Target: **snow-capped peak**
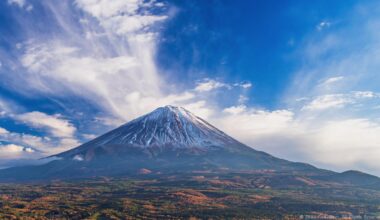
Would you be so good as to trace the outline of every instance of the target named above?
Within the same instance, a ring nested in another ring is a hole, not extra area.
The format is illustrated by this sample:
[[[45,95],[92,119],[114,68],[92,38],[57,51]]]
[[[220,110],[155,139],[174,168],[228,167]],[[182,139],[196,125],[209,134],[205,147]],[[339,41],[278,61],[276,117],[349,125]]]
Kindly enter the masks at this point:
[[[135,119],[97,138],[78,147],[55,156],[62,157],[69,157],[73,158],[77,155],[85,155],[85,152],[92,152],[91,149],[113,149],[116,147],[130,146],[146,148],[153,147],[165,148],[168,147],[172,148],[207,149],[211,147],[226,148],[241,146],[243,145],[237,141],[216,128],[204,120],[181,107],[169,106],[165,106],[157,109],[152,112]],[[74,159],[80,159],[78,157]]]
[[[180,147],[192,146],[193,147],[202,147],[216,145],[218,146],[224,143],[231,141],[233,139],[228,136],[202,119],[196,116],[182,107],[166,106],[157,109],[150,113],[140,117],[130,122],[107,134],[96,143],[104,145],[109,144],[133,144],[142,146],[161,145],[171,144]]]

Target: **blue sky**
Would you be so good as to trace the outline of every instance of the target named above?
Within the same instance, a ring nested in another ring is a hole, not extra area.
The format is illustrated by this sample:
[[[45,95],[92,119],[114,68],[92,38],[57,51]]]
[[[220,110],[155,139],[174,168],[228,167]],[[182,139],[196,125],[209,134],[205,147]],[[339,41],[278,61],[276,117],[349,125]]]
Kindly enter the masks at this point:
[[[376,1],[238,1],[226,0],[194,1],[88,0],[57,1],[31,0],[7,0],[0,2],[0,166],[26,162],[72,148],[140,115],[166,104],[182,106],[206,119],[239,140],[255,148],[286,159],[311,163],[321,167],[336,170],[358,169],[380,175],[380,118],[378,112],[380,108],[379,74],[380,48],[380,3]]]

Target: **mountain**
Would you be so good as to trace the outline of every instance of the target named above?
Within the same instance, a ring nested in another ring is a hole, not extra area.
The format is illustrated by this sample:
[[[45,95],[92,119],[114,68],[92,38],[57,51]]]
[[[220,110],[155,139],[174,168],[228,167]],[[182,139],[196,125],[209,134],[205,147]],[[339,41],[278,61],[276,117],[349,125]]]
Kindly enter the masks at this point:
[[[247,148],[245,146],[216,128],[204,120],[198,117],[181,107],[166,106],[157,109],[150,113],[125,124],[120,127],[105,134],[72,150],[67,151],[54,156],[66,158],[90,160],[99,155],[95,154],[96,150],[113,151],[118,151],[128,147],[137,147],[146,150],[158,149],[163,150],[167,149],[188,150],[192,150],[202,152],[219,148],[228,149],[232,151]]]
[[[204,120],[181,107],[167,106],[159,108],[148,114],[131,121],[99,137],[76,148],[53,156],[67,160],[72,160],[91,163],[112,159],[113,164],[117,161],[124,166],[126,170],[136,167],[136,165],[145,165],[137,168],[147,168],[155,170],[202,169],[265,169],[288,170],[304,170],[315,169],[312,166],[299,163],[294,163],[284,160],[276,158],[266,153],[255,150],[243,144],[221,131]]]
[[[62,179],[101,176],[113,176],[134,175],[140,173],[156,173],[211,172],[247,172],[260,170],[268,172],[279,172],[291,175],[333,177],[336,173],[329,171],[318,169],[308,164],[292,162],[277,158],[264,152],[258,151],[241,143],[218,129],[204,120],[181,107],[166,106],[157,109],[150,113],[133,120],[101,136],[70,150],[51,156],[58,159],[43,165],[12,168],[0,171],[0,180],[12,180],[49,179],[58,178]]]

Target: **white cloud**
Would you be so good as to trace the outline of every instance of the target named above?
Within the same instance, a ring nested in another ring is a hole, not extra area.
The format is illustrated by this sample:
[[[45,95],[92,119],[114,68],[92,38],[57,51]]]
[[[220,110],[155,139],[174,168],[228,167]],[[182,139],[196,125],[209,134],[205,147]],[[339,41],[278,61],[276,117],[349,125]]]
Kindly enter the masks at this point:
[[[59,146],[51,149],[49,149],[49,152],[59,153],[66,150],[79,146],[81,144],[77,139],[73,138],[61,138],[63,139],[59,139],[58,145]]]
[[[244,89],[248,89],[248,88],[252,87],[252,83],[248,82],[246,82],[230,84],[218,81],[213,79],[205,78],[200,83],[199,81],[194,89],[194,90],[198,92],[207,92],[221,88],[230,89],[231,89],[234,87],[240,87]]]
[[[238,114],[243,112],[247,110],[246,109],[247,107],[243,105],[238,105],[240,106],[232,106],[224,109],[223,112],[233,114]]]
[[[0,127],[0,146],[4,148],[1,154],[0,152],[0,160],[6,161],[9,159],[18,159],[22,158],[37,159],[64,151],[80,145],[79,141],[74,137],[76,130],[75,126],[58,114],[54,115],[50,115],[40,112],[30,112],[19,114],[18,110],[23,109],[22,107],[4,100],[0,98],[0,104],[3,104],[7,111],[2,117],[15,120],[24,123],[30,127],[40,129],[46,133],[45,135],[37,136],[17,131],[18,132],[9,131],[5,128]],[[23,146],[23,152],[15,154],[6,153],[11,149],[15,150],[17,149],[22,149],[15,146]]]
[[[239,136],[243,140],[247,141],[253,138],[258,137],[261,135],[273,133],[287,128],[288,124],[293,120],[294,113],[288,110],[280,110],[272,111],[260,110],[248,108],[245,106],[242,105],[238,106],[233,106],[225,109],[222,111],[228,114],[223,116],[218,123],[223,128],[230,133],[235,136]]]
[[[0,127],[0,135],[8,134],[10,132],[4,128]]]
[[[166,5],[162,2],[156,2],[154,5],[158,7],[163,7]]]
[[[48,130],[54,137],[65,138],[69,138],[73,137],[76,131],[76,129],[74,125],[69,122],[69,121],[64,119],[59,115],[50,115],[40,112],[34,111],[36,112],[30,112],[18,115],[14,118],[32,126],[38,128],[42,128]]]
[[[242,88],[247,89],[252,87],[252,83],[248,82],[243,82],[245,83],[239,83],[234,85],[237,86],[238,86]]]
[[[345,106],[345,105],[353,102],[352,100],[342,94],[328,94],[330,95],[326,95],[320,96],[318,97],[313,100],[302,109],[307,110],[323,110],[337,108],[341,108]]]
[[[7,133],[0,133],[0,141],[10,143],[21,146],[26,146],[24,150],[29,152],[35,149],[39,151],[32,155],[29,155],[35,158],[40,158],[44,156],[48,156],[54,154],[70,149],[81,144],[75,139],[71,138],[51,138],[47,136],[41,137],[23,133],[11,132],[8,131]],[[7,157],[6,153],[3,153],[0,157],[0,159],[6,159]]]
[[[328,110],[340,108],[344,107],[351,104],[355,104],[359,103],[360,104],[363,100],[367,99],[377,98],[375,97],[380,97],[379,95],[372,91],[354,91],[349,93],[341,94],[329,94],[318,96],[313,99],[302,108],[302,110],[320,111],[324,110]]]
[[[98,124],[104,125],[109,127],[113,127],[114,128],[119,126],[125,123],[125,120],[122,120],[122,119],[110,116],[111,117],[95,117],[95,121],[94,122]]]
[[[47,144],[50,140],[49,138],[45,137],[39,137],[28,134],[19,133],[13,132],[8,132],[8,133],[0,135],[0,140],[3,141],[14,143],[21,145],[30,146],[35,146],[41,148],[42,148],[47,145]]]
[[[238,103],[241,104],[242,104],[246,103],[249,99],[247,96],[243,95],[239,95]]]
[[[353,93],[356,98],[372,98],[379,97],[379,95],[371,91],[357,91]]]
[[[84,160],[83,156],[79,155],[75,155],[73,158],[73,160],[78,161],[83,161]]]
[[[310,137],[311,138],[310,142],[311,152],[315,152],[310,155],[314,160],[318,160],[327,164],[333,164],[342,168],[347,167],[347,164],[357,167],[364,166],[368,169],[379,169],[380,167],[378,163],[380,152],[379,146],[380,144],[380,124],[372,122],[370,120],[363,118],[350,118],[352,119],[334,120],[329,121],[323,126],[318,129],[316,134]]]
[[[231,86],[227,84],[210,79],[204,79],[204,81],[200,82],[198,82],[194,90],[198,92],[206,92],[214,90],[220,88],[224,88],[231,89]]]
[[[322,21],[317,25],[317,29],[320,31],[331,26],[331,22],[327,21]]]
[[[38,74],[40,78],[30,80],[35,83],[35,88],[43,92],[48,92],[52,91],[56,94],[66,95],[68,90],[86,98],[100,106],[112,114],[122,118],[131,118],[127,113],[130,106],[125,104],[124,97],[129,96],[137,91],[141,97],[162,97],[162,93],[159,88],[160,81],[154,67],[152,60],[143,60],[134,56],[124,55],[106,58],[102,58],[78,54],[76,48],[68,47],[55,43],[47,45],[33,45],[22,58],[23,65],[30,70],[32,74]],[[29,75],[33,77],[36,75]]]
[[[16,104],[8,99],[4,99],[4,98],[0,96],[0,117],[3,117],[12,112],[16,110],[18,110],[22,108]]]
[[[0,145],[0,150],[1,152],[12,153],[18,153],[23,151],[24,149],[24,147],[12,144],[8,144],[10,145]]]
[[[330,85],[339,81],[343,80],[345,78],[342,76],[337,76],[335,77],[331,77],[327,79],[324,81],[323,81],[322,85]]]
[[[34,149],[29,147],[25,147],[24,150],[24,151],[28,153],[32,153],[36,151]]]
[[[202,100],[198,101],[196,101],[181,105],[182,106],[192,112],[201,117],[206,119],[210,117],[214,114],[215,114],[215,109],[211,106],[206,101]]]
[[[31,148],[13,144],[8,144],[4,145],[0,145],[0,158],[6,156],[8,159],[22,156],[23,157],[28,157],[28,153],[29,154],[36,152]]]
[[[225,115],[220,115],[212,120],[215,125],[227,133],[241,141],[256,149],[262,150],[283,158],[310,163],[326,168],[338,170],[357,169],[368,171],[379,174],[380,165],[376,162],[380,159],[380,150],[378,147],[380,144],[380,123],[373,122],[370,118],[328,118],[313,114],[313,111],[305,112],[295,112],[288,110],[278,110],[274,111],[258,110],[244,106],[233,106],[224,110]]]
[[[123,13],[123,12],[129,14],[135,14],[135,10],[139,9],[139,0],[115,0],[111,2],[106,0],[77,0],[76,3],[78,6],[88,12],[95,17],[99,19],[105,18],[109,18]]]
[[[46,156],[64,151],[77,146],[81,144],[75,137],[76,127],[67,120],[62,118],[60,115],[50,115],[40,112],[31,112],[20,114],[13,112],[9,112],[9,117],[18,121],[26,124],[34,128],[40,129],[48,133],[42,137],[23,133],[12,132],[0,127],[0,141],[22,146],[27,146],[24,151],[30,152],[35,149],[39,151],[33,156],[38,157]],[[1,157],[7,157],[4,153]]]
[[[117,34],[121,35],[139,32],[143,30],[144,28],[148,28],[155,23],[161,21],[165,20],[168,16],[162,15],[161,16],[145,13],[141,13],[137,10],[143,10],[153,6],[148,4],[147,4],[140,0],[115,0],[111,1],[105,0],[76,0],[77,6],[81,8],[88,13],[100,21],[100,24],[107,30]],[[144,30],[144,34],[147,34],[146,30]]]
[[[98,135],[90,134],[82,134],[83,137],[87,140],[91,140],[96,138],[97,136]]]

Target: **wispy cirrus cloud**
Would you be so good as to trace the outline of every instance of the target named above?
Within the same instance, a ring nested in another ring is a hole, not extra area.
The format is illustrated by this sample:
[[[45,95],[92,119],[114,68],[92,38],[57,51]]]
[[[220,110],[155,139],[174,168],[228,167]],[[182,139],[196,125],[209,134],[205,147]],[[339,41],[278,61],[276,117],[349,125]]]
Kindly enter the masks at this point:
[[[93,16],[99,21],[101,26],[105,28],[108,32],[120,35],[137,34],[137,37],[141,37],[144,39],[148,39],[153,32],[149,31],[154,23],[167,19],[168,15],[158,15],[150,14],[149,11],[152,7],[162,7],[164,3],[158,4],[153,1],[129,0],[116,0],[111,2],[104,0],[75,0],[77,6]],[[148,12],[146,13],[140,11],[142,11]]]
[[[232,89],[231,88],[233,87],[230,85],[225,83],[219,82],[215,80],[210,79],[206,79],[202,82],[198,82],[196,88],[195,86],[195,91],[202,92],[206,92],[220,88]]]
[[[323,80],[319,85],[321,87],[325,87],[329,88],[344,80],[345,77],[341,76],[333,76]]]
[[[178,92],[175,87],[168,89],[165,82],[158,72],[157,67],[154,60],[159,26],[170,17],[164,13],[166,4],[159,2],[134,0],[124,1],[106,1],[98,0],[94,1],[78,0],[73,3],[76,10],[80,10],[84,13],[76,13],[66,2],[45,5],[57,22],[57,29],[65,33],[61,36],[53,34],[55,36],[42,36],[43,40],[38,40],[39,33],[35,33],[30,27],[24,26],[34,37],[22,42],[20,47],[20,74],[15,74],[11,79],[7,79],[17,91],[27,96],[31,94],[44,95],[63,98],[73,96],[81,97],[99,108],[107,116],[99,118],[109,117],[106,121],[119,123],[133,118],[166,104],[196,106],[190,103],[198,103],[192,91]],[[74,21],[69,17],[64,17],[66,13],[78,18],[79,23]],[[20,86],[19,81],[28,81],[28,86]],[[88,38],[84,42],[83,38]],[[44,33],[48,35],[53,33]]]
[[[206,78],[202,80],[198,82],[197,81],[196,87],[193,89],[197,92],[209,92],[213,90],[224,88],[225,89],[232,89],[235,87],[246,89],[248,89],[252,87],[252,83],[248,82],[234,83],[227,83],[223,82],[213,79]]]
[[[314,99],[309,103],[305,106],[304,105],[303,110],[323,110],[337,108],[341,108],[348,104],[354,102],[351,98],[346,96],[342,94],[330,94],[326,95],[320,96]]]
[[[19,24],[22,31],[27,32],[25,40],[15,42],[13,57],[8,57],[11,53],[2,53],[3,58],[10,62],[5,62],[3,71],[8,70],[14,75],[4,74],[0,76],[10,89],[23,96],[32,98],[46,96],[70,101],[71,97],[80,97],[98,108],[101,113],[87,112],[80,114],[95,118],[94,123],[100,123],[110,127],[114,127],[163,105],[172,104],[185,106],[203,116],[209,116],[212,111],[204,100],[197,98],[192,87],[187,91],[180,92],[168,88],[158,71],[154,60],[159,26],[169,17],[164,13],[166,4],[154,1],[129,0],[125,1],[77,0],[53,4],[49,2],[40,2],[42,9],[51,17],[50,30],[42,33],[30,26],[28,22],[20,18]],[[43,136],[18,132],[2,131],[1,141],[11,144],[36,148],[36,156],[49,155],[78,146],[80,142],[79,137],[86,139],[95,135],[90,134],[80,135],[76,126],[60,113],[49,114],[39,111],[25,109],[11,108],[4,106],[4,117],[26,125],[33,130],[43,134]],[[37,16],[33,22],[42,22]],[[64,101],[59,104],[65,108]],[[74,108],[71,112],[76,113]]]

